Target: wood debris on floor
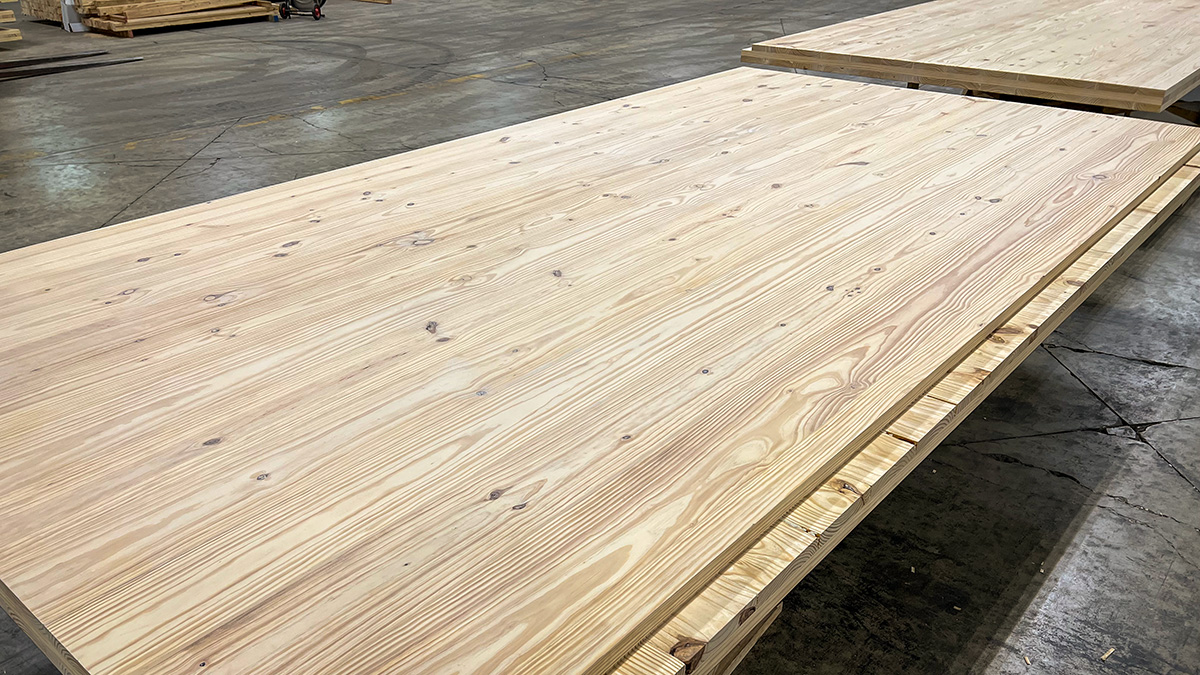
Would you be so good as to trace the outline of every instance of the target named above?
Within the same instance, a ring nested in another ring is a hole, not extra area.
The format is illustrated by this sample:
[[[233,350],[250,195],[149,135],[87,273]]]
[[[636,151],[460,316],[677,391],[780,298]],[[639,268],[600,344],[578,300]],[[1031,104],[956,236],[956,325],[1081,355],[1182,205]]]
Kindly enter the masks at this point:
[[[134,30],[215,22],[258,17],[274,18],[279,16],[277,5],[266,0],[82,0],[76,5],[85,25],[94,30],[123,37],[132,37]],[[23,3],[38,0],[22,0]]]

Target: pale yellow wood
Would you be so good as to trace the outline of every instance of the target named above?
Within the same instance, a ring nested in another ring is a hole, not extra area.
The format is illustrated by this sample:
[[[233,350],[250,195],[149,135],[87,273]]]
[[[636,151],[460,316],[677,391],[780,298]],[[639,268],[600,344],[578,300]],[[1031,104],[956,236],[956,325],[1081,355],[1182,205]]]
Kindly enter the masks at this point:
[[[1200,186],[1200,168],[1190,163],[1182,168],[1028,304],[931,390],[926,396],[775,527],[665,625],[656,636],[634,652],[616,671],[620,675],[670,675],[671,670],[648,667],[651,652],[662,654],[683,637],[706,646],[703,657],[694,664],[696,675],[743,647],[747,633],[758,629],[751,620],[757,607],[775,605],[875,506],[1051,332],[1077,307]],[[948,397],[945,401],[934,398],[938,394]]]
[[[773,609],[763,613],[761,619],[756,618],[754,630],[725,658],[719,662],[713,661],[716,665],[710,669],[702,666],[695,671],[695,675],[732,675],[748,653],[781,613],[783,605],[776,605]]]
[[[48,658],[64,675],[87,675],[86,671],[60,643],[49,632],[10,591],[0,580],[0,609],[4,610],[10,618]],[[632,659],[630,663],[650,665],[654,663],[653,657],[640,657]],[[666,672],[658,670],[654,672]]]
[[[119,21],[151,17],[158,17],[191,12],[243,5],[247,5],[247,0],[161,0],[152,2],[142,2],[119,7],[107,7],[100,14],[113,17]]]
[[[517,126],[0,255],[0,368],[6,396],[0,404],[1,577],[16,600],[90,673],[257,673],[605,673],[691,599],[1161,184],[1197,149],[1200,129],[751,69],[739,69]]]
[[[19,5],[22,14],[26,17],[57,22],[61,22],[62,18],[61,4],[61,0],[21,0]]]
[[[12,10],[0,10],[0,23],[10,23],[16,21],[14,11]]]
[[[655,673],[657,675],[688,675],[686,664],[667,653],[656,649],[637,649],[622,662],[622,667],[637,672]]]
[[[1200,84],[1200,0],[1015,0],[987,4],[972,0],[937,0],[757,43],[743,53],[743,61],[928,84],[1131,110],[1161,111]]]
[[[0,28],[0,42],[21,40],[22,36],[19,29],[14,29]]]
[[[83,23],[87,26],[95,29],[120,32],[141,29],[156,28],[248,18],[278,16],[277,6],[272,3],[264,1],[253,4],[202,11],[198,11],[162,16],[150,16],[125,20],[119,18],[83,17]]]

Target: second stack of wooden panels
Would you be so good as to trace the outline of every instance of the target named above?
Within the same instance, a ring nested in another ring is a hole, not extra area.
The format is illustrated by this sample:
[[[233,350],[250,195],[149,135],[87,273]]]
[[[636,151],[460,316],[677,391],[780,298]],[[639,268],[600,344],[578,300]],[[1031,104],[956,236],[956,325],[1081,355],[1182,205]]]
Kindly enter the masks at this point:
[[[970,90],[1130,110],[1162,111],[1200,84],[1200,0],[1013,0],[988,4],[972,0],[937,0],[757,43],[742,53],[745,62],[910,82],[960,87]]]

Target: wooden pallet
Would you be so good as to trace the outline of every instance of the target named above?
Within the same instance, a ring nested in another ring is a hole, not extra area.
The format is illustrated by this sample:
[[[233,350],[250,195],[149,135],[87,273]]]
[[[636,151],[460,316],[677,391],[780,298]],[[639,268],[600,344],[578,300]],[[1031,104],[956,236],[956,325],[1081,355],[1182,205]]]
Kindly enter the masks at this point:
[[[915,405],[777,525],[622,664],[614,675],[721,675],[733,669],[772,620],[785,596],[900,483],[931,451],[1176,210],[1200,187],[1200,162],[1193,158],[1128,216],[934,387]]]
[[[1200,6],[1193,0],[1020,0],[983,4],[973,0],[938,0],[757,43],[741,53],[744,62],[934,85],[1127,110],[1162,111],[1200,84]]]
[[[0,550],[0,602],[66,672],[326,673],[605,673],[666,622],[873,440],[1174,174],[1200,145],[1200,129],[757,70],[739,69],[516,126],[0,255],[8,334],[0,349],[7,398],[0,408],[0,515],[8,541]]]
[[[129,7],[123,6],[120,13],[109,16],[88,16],[83,18],[83,23],[91,29],[121,37],[132,37],[135,30],[139,30],[262,17],[267,18],[278,17],[278,5],[265,0],[245,4],[245,0],[240,0],[236,3],[224,2],[220,0],[190,0],[180,3],[168,3],[173,7],[194,5],[198,3],[215,2],[219,7],[223,4],[234,4],[238,6],[170,14],[159,14],[164,9],[154,6],[160,3],[141,3],[148,7]]]

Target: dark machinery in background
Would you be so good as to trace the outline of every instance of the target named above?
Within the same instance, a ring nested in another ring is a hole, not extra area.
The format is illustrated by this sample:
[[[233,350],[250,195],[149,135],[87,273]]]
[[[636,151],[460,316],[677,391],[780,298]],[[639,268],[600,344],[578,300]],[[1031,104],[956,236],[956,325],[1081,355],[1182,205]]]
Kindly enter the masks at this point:
[[[320,20],[324,14],[322,9],[326,0],[283,0],[279,6],[279,11],[281,19],[287,19],[294,15],[303,15],[312,16],[314,20]]]

